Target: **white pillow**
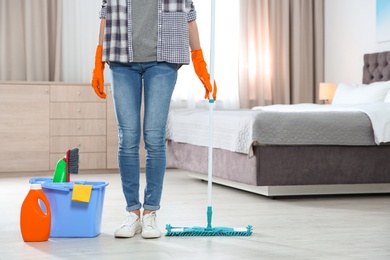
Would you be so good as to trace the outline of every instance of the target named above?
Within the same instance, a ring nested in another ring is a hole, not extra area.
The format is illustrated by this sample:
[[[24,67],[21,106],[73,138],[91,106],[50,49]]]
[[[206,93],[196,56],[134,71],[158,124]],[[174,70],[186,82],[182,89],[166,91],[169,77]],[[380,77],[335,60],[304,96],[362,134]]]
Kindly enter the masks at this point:
[[[384,102],[389,103],[390,103],[390,91],[388,91],[386,96]]]
[[[384,82],[377,82],[369,84],[353,84],[349,85],[344,83],[340,83],[337,87],[331,104],[356,104],[369,103],[384,102],[386,96],[390,89],[390,81],[386,81]]]

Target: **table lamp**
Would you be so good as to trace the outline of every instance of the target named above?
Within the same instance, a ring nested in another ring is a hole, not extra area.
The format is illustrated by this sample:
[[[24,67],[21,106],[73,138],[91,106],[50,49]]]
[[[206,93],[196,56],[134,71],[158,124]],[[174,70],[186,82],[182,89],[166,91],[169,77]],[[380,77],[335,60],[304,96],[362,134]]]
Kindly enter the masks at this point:
[[[325,104],[330,104],[330,100],[332,100],[336,89],[336,84],[332,83],[327,83],[321,82],[319,88],[319,98],[320,100],[324,100]]]

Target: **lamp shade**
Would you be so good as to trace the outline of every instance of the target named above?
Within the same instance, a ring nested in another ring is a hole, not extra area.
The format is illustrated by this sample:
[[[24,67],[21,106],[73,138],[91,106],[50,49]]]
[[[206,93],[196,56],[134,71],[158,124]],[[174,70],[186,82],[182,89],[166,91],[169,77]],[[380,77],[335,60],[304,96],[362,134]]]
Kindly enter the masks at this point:
[[[332,83],[320,83],[319,90],[319,99],[322,100],[332,100],[335,92],[336,90],[336,84]]]

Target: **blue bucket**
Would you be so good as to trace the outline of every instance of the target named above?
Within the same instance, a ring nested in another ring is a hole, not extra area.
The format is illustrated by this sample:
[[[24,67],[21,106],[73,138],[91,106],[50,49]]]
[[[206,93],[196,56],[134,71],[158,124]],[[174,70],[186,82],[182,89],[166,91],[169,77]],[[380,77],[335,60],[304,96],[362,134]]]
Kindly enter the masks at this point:
[[[45,194],[49,201],[52,215],[50,237],[95,237],[100,234],[105,188],[109,184],[105,182],[75,181],[62,183],[53,183],[51,178],[35,178],[30,179],[30,183],[40,183]],[[72,201],[73,184],[93,185],[89,203]]]

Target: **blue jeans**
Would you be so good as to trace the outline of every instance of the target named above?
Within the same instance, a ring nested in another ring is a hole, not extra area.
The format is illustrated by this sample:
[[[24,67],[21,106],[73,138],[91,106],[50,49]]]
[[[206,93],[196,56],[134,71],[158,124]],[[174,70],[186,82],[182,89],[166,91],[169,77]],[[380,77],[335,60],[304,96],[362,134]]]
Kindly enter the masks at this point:
[[[140,161],[139,154],[141,130],[141,123],[140,112],[142,100],[142,92],[144,92],[144,111],[143,132],[146,154],[146,186],[144,192],[144,199],[143,208],[147,210],[156,210],[160,209],[160,202],[162,193],[164,176],[166,165],[166,145],[165,141],[166,133],[166,123],[171,99],[177,78],[178,64],[173,64],[156,62],[134,63],[114,63],[110,62],[110,72],[114,106],[117,121],[119,142],[118,159],[123,192],[126,200],[127,205],[126,210],[131,211],[142,208],[139,198],[140,174]]]

